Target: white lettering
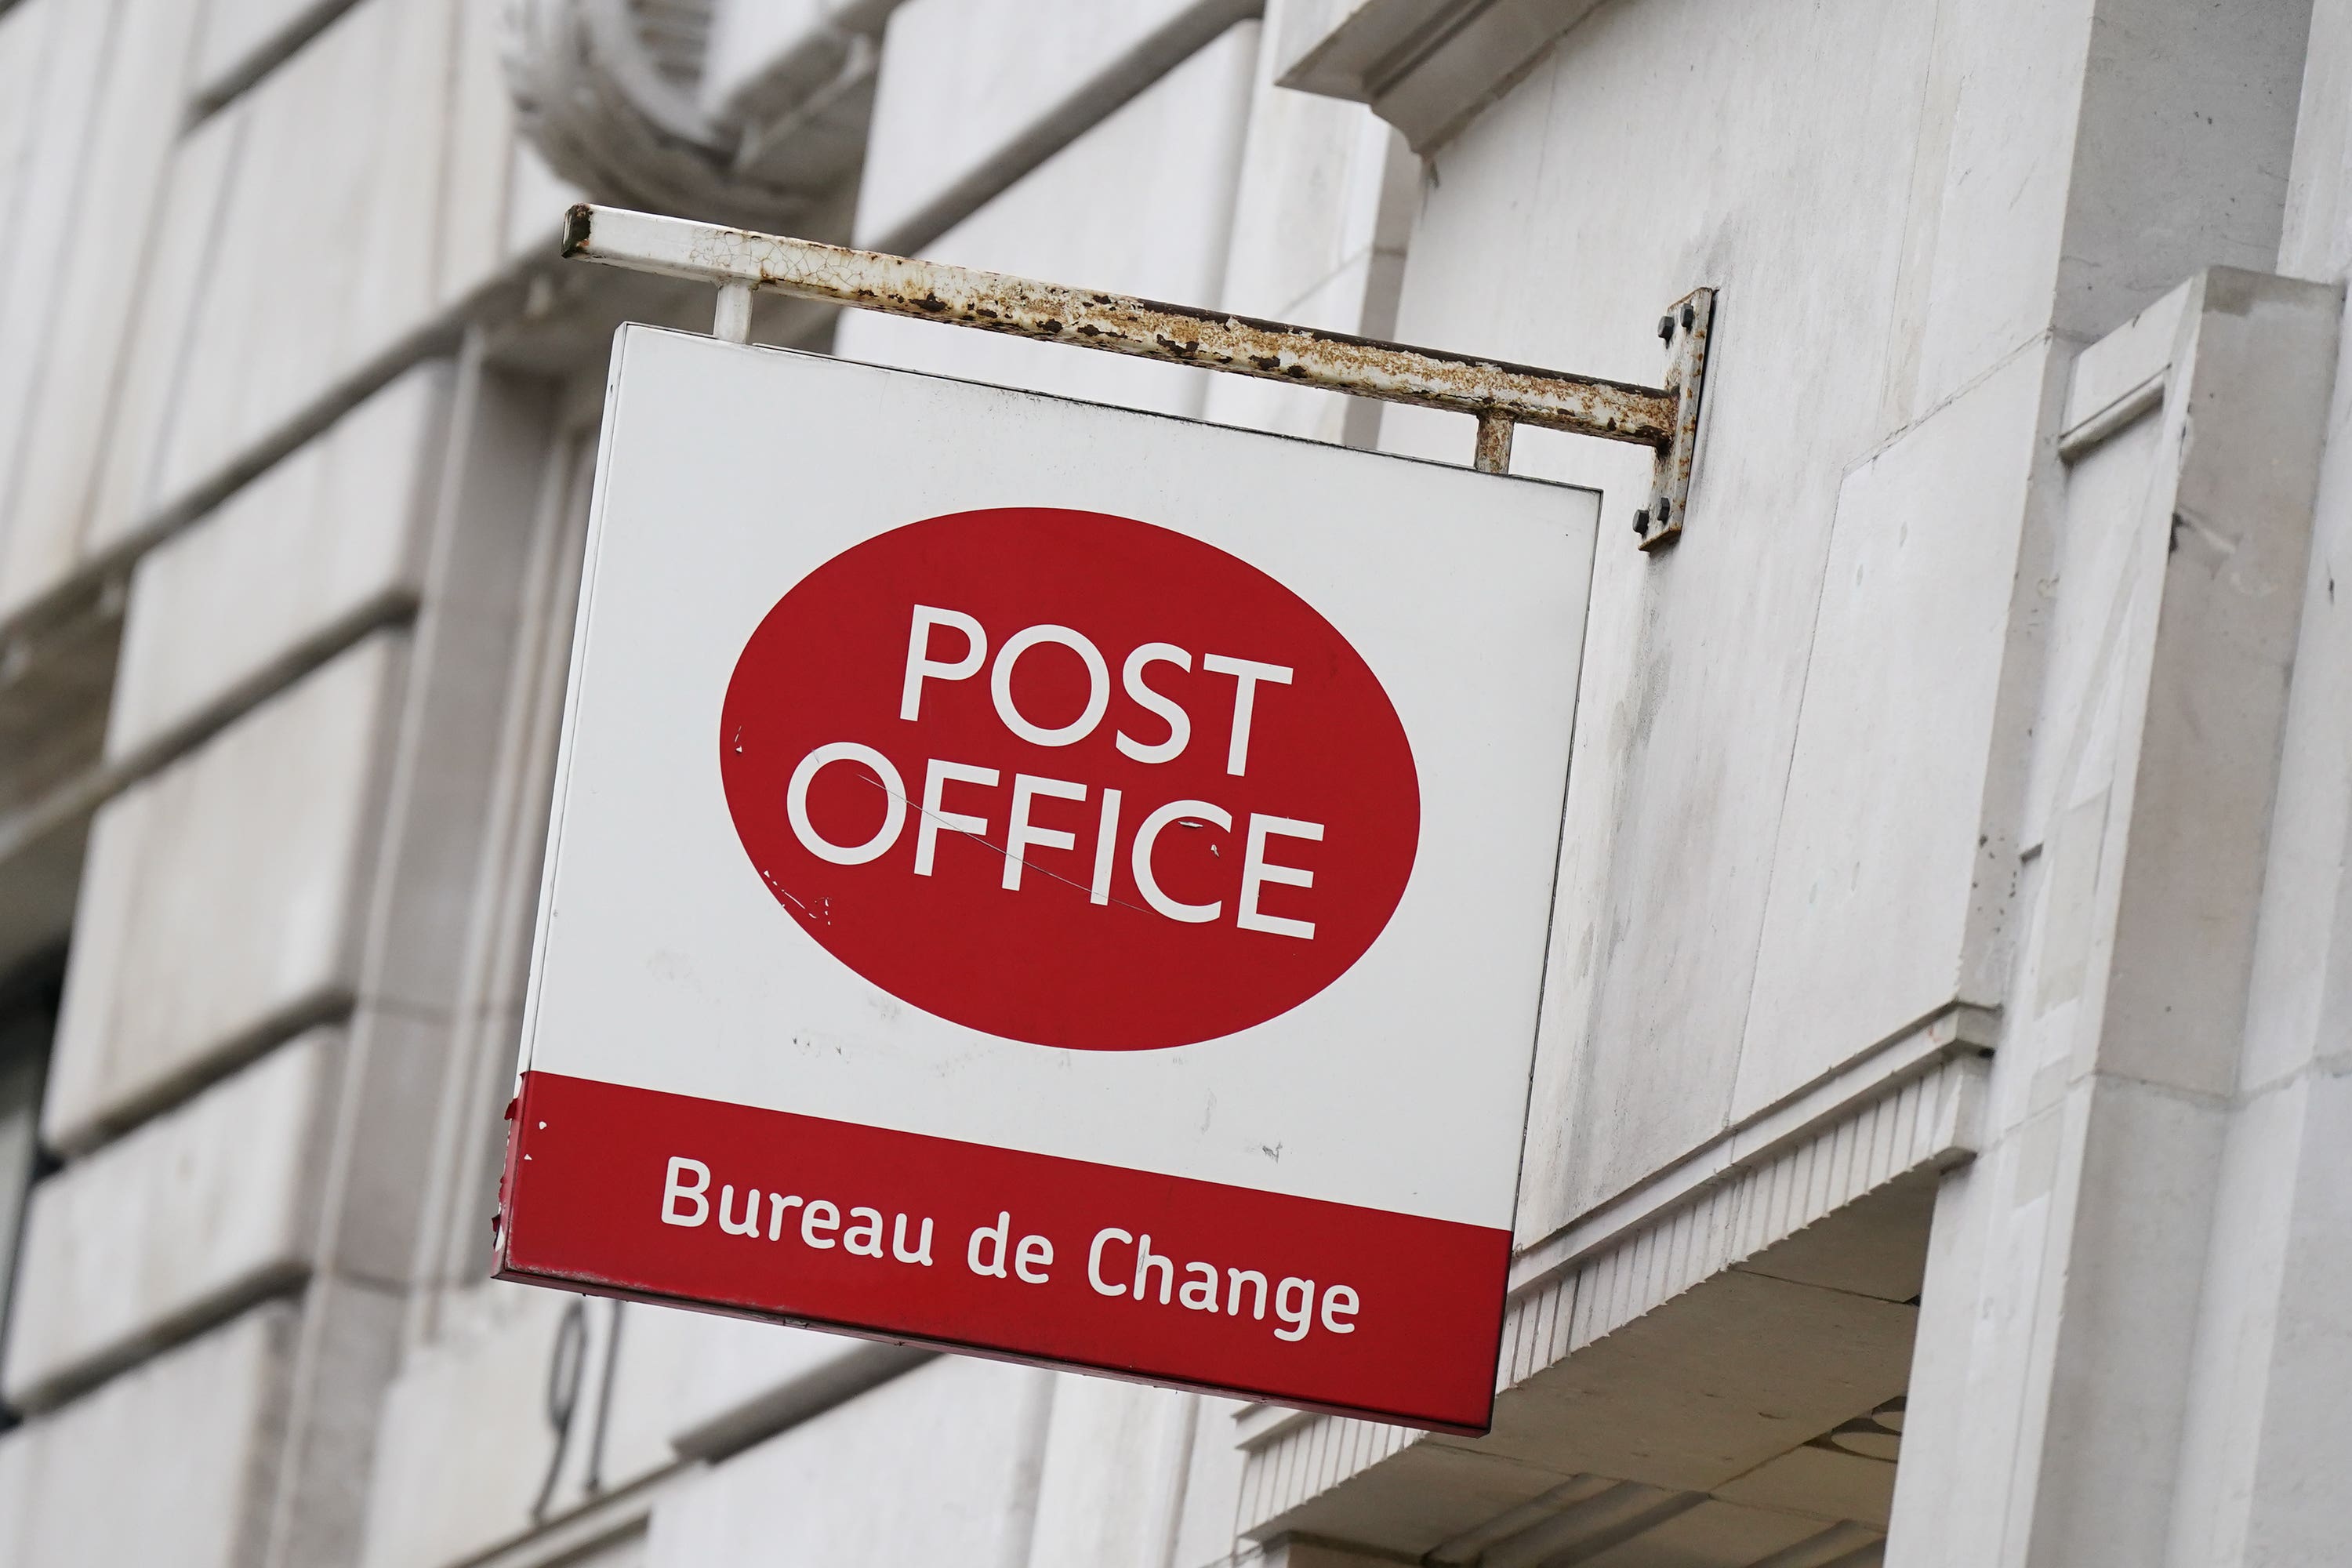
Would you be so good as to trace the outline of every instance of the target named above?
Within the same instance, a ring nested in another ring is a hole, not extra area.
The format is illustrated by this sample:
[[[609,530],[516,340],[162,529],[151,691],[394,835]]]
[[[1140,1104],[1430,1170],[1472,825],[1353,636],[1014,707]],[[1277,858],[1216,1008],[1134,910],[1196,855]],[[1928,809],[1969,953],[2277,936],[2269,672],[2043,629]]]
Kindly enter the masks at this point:
[[[1106,713],[1109,694],[1108,668],[1097,647],[1084,636],[1069,628],[1051,624],[1028,626],[1010,638],[1001,647],[991,670],[991,694],[1000,718],[1015,735],[1040,746],[1057,747],[1075,743],[1091,732]],[[1065,726],[1050,729],[1034,724],[1020,713],[1011,695],[1012,676],[1020,656],[1042,643],[1055,643],[1077,653],[1089,677],[1089,696],[1078,718]]]
[[[1097,1233],[1090,1247],[1087,1266],[1089,1284],[1097,1293],[1108,1296],[1125,1297],[1129,1292],[1125,1282],[1106,1281],[1100,1271],[1100,1263],[1106,1244],[1114,1240],[1124,1243],[1133,1241],[1133,1236],[1123,1228],[1107,1227]]]
[[[709,1168],[701,1162],[683,1157],[672,1157],[668,1161],[661,1217],[666,1224],[688,1227],[699,1226],[709,1218],[709,1204],[706,1195],[710,1177]],[[691,1217],[683,1216],[677,1206],[680,1198],[689,1199],[693,1205]],[[696,1179],[690,1187],[682,1184],[680,1176],[690,1172]]]
[[[1075,848],[1076,839],[1073,832],[1034,826],[1029,817],[1033,800],[1039,795],[1082,803],[1087,792],[1084,784],[1016,773],[1006,837],[1002,885],[1007,891],[1019,889],[1026,852],[1033,847],[1064,849]]]
[[[820,858],[837,865],[852,866],[868,863],[888,851],[903,827],[908,806],[903,779],[887,758],[873,748],[849,742],[838,742],[816,747],[801,761],[789,782],[786,805],[790,824],[803,846]],[[884,822],[872,838],[861,845],[845,847],[834,844],[816,831],[807,813],[807,795],[812,782],[822,768],[835,762],[856,762],[872,771],[886,797]]]
[[[1089,901],[1097,906],[1108,904],[1116,858],[1116,840],[1122,798],[1121,790],[1107,786],[1102,793],[1102,802]]]
[[[1315,930],[1313,922],[1264,914],[1259,910],[1260,887],[1266,882],[1311,889],[1314,879],[1312,871],[1269,863],[1265,857],[1265,841],[1271,835],[1319,842],[1325,833],[1321,824],[1254,813],[1249,823],[1236,921],[1238,928],[1312,941]]]
[[[1234,776],[1244,775],[1256,684],[1289,685],[1294,676],[1291,668],[1211,654],[1203,657],[1202,667],[1208,672],[1235,676],[1236,687],[1226,772]]]
[[[900,719],[911,721],[919,719],[922,682],[928,678],[952,680],[967,679],[978,671],[986,655],[986,636],[980,622],[965,613],[918,605],[914,606],[902,692]],[[935,626],[946,626],[962,633],[969,639],[966,656],[950,664],[929,658],[929,632]]]
[[[1192,1262],[1185,1266],[1186,1279],[1177,1294],[1180,1303],[1187,1309],[1215,1313],[1217,1310],[1218,1282],[1216,1268],[1206,1263]]]
[[[1263,1320],[1265,1312],[1268,1282],[1266,1277],[1259,1271],[1230,1268],[1226,1270],[1232,1282],[1227,1314],[1238,1317],[1241,1312],[1242,1286],[1244,1280],[1251,1282],[1255,1289],[1254,1319]]]
[[[1009,1233],[1009,1212],[1001,1212],[996,1226],[977,1228],[971,1233],[967,1250],[968,1268],[975,1274],[1002,1278],[1006,1276],[1005,1255]],[[982,1264],[981,1258],[983,1243],[987,1244],[990,1253],[990,1262]]]
[[[851,1219],[859,1221],[844,1233],[841,1243],[848,1253],[879,1258],[885,1256],[882,1241],[884,1215],[877,1210],[865,1205],[849,1209]]]
[[[1159,887],[1152,866],[1152,852],[1160,830],[1180,818],[1198,817],[1230,832],[1233,823],[1230,813],[1213,804],[1196,800],[1179,800],[1164,805],[1147,816],[1139,828],[1131,849],[1131,868],[1137,885],[1148,905],[1167,918],[1184,923],[1204,923],[1215,921],[1222,911],[1222,900],[1202,904],[1187,904],[1169,898]]]
[[[771,1194],[772,1215],[768,1238],[773,1242],[781,1237],[786,1213],[789,1209],[803,1203],[802,1197],[796,1194],[788,1196],[780,1193]]]
[[[984,817],[944,811],[941,803],[945,784],[953,782],[995,787],[1000,777],[997,770],[935,759],[929,763],[914,863],[914,874],[929,877],[933,872],[938,836],[942,827],[977,837],[986,833],[989,825]]]
[[[1345,1286],[1331,1286],[1325,1291],[1321,1314],[1323,1327],[1328,1331],[1339,1334],[1354,1332],[1355,1324],[1338,1321],[1343,1317],[1352,1317],[1359,1310],[1357,1296],[1352,1289]]]
[[[1315,1292],[1315,1281],[1292,1277],[1284,1279],[1277,1288],[1275,1299],[1276,1315],[1284,1322],[1292,1326],[1290,1330],[1278,1329],[1274,1331],[1278,1339],[1295,1342],[1304,1338],[1311,1326]],[[1297,1305],[1291,1304],[1294,1289],[1297,1294]]]
[[[808,1201],[803,1211],[801,1234],[803,1244],[814,1249],[832,1249],[836,1244],[828,1233],[839,1229],[840,1215],[836,1206],[829,1201],[820,1200]]]
[[[1132,1294],[1139,1300],[1147,1299],[1147,1280],[1149,1270],[1156,1267],[1160,1271],[1159,1301],[1165,1305],[1171,1299],[1174,1272],[1171,1260],[1165,1257],[1153,1254],[1150,1246],[1150,1238],[1148,1233],[1139,1238],[1137,1244],[1137,1258]]]
[[[1049,1277],[1045,1270],[1054,1261],[1051,1243],[1043,1236],[1032,1234],[1024,1237],[1019,1243],[1013,1265],[1014,1274],[1024,1281],[1032,1284],[1048,1283]]]
[[[1138,762],[1155,764],[1171,761],[1184,751],[1191,735],[1190,714],[1179,704],[1146,685],[1142,675],[1150,663],[1169,662],[1189,672],[1192,667],[1190,651],[1163,641],[1141,644],[1129,654],[1122,666],[1122,683],[1127,694],[1140,706],[1162,719],[1171,729],[1167,740],[1150,746],[1139,742],[1121,731],[1115,737],[1115,744],[1121,752]]]
[[[719,1215],[719,1227],[723,1233],[757,1237],[759,1231],[759,1191],[755,1188],[747,1189],[745,1204],[740,1224],[731,1215],[734,1188],[730,1183],[722,1186]]]
[[[933,1221],[927,1215],[921,1220],[919,1246],[910,1252],[906,1246],[907,1215],[902,1213],[895,1216],[892,1241],[893,1257],[901,1263],[915,1263],[926,1267],[931,1266],[930,1251],[933,1230]]]

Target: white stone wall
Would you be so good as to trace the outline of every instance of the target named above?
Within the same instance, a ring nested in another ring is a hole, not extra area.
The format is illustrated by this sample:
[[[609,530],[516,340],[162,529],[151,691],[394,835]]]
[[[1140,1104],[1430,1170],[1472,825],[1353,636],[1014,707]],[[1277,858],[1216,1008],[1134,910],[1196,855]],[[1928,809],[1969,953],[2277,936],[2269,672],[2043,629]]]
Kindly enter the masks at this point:
[[[1605,494],[1525,1166],[1504,1430],[1475,1443],[683,1312],[493,1285],[480,1278],[604,350],[616,319],[708,320],[701,291],[557,264],[545,253],[568,192],[518,132],[497,0],[18,0],[0,23],[0,720],[89,753],[41,829],[88,846],[1,1373],[0,1563],[696,1564],[740,1559],[1024,1565],[1448,1563],[2306,1563],[2352,1552],[2352,1525],[2326,1467],[2347,1440],[2344,862],[2352,770],[2342,571],[2348,391],[2325,384],[2337,323],[2327,291],[2180,280],[2213,264],[2343,279],[2352,6],[2063,0],[1759,6],[1312,0],[714,0],[710,57],[684,99],[719,117],[880,49],[848,233],[946,260],[1643,382],[1661,372],[1656,313],[1694,285],[1722,291],[1701,455],[1683,542],[1645,556],[1625,536],[1646,453],[1521,431],[1515,468]],[[855,313],[831,330],[843,355],[1459,462],[1467,419]],[[15,793],[0,791],[0,904],[36,898]],[[113,691],[103,726],[54,671],[63,626]],[[1854,1422],[1914,1454],[1902,1472],[1835,1437]],[[1886,1403],[1918,1324],[1908,1413]]]

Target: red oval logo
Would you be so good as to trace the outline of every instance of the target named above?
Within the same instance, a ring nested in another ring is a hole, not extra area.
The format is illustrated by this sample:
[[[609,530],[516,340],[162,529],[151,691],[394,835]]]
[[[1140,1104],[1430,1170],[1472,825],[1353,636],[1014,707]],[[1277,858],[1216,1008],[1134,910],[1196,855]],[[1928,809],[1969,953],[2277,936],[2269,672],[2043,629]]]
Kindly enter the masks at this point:
[[[738,658],[721,714],[720,773],[740,840],[775,898],[821,945],[868,981],[914,1006],[962,1026],[1044,1046],[1085,1049],[1158,1049],[1217,1037],[1273,1019],[1321,992],[1362,956],[1392,916],[1412,871],[1421,822],[1417,775],[1402,722],[1370,668],[1329,622],[1274,578],[1208,543],[1133,519],[1059,509],[1012,508],[956,513],[900,527],[843,552],[798,583],[766,616]]]

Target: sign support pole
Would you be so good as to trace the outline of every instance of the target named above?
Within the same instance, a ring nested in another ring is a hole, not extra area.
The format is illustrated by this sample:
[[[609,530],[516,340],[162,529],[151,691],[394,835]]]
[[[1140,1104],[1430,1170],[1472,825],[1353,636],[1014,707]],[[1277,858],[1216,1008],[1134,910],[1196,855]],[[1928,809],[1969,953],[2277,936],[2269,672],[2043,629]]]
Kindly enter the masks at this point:
[[[1482,472],[1507,473],[1513,427],[1519,424],[1649,447],[1655,453],[1651,495],[1633,518],[1641,548],[1653,551],[1677,539],[1685,522],[1712,326],[1714,289],[1694,289],[1659,320],[1669,362],[1664,385],[1654,387],[1520,365],[935,263],[610,207],[578,205],[567,212],[563,256],[717,285],[714,336],[736,343],[749,341],[751,293],[759,290],[1465,414],[1478,421],[1473,465]]]

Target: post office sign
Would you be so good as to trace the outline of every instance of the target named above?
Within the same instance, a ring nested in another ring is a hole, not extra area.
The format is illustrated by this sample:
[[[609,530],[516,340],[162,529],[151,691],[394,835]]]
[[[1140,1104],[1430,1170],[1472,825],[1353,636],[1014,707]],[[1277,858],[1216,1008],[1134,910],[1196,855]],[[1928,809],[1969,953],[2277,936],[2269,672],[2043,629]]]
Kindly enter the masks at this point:
[[[500,1218],[500,1277],[661,1300],[1472,1433],[1488,1425],[1592,552],[1596,504],[1590,491],[633,326],[614,349]]]

